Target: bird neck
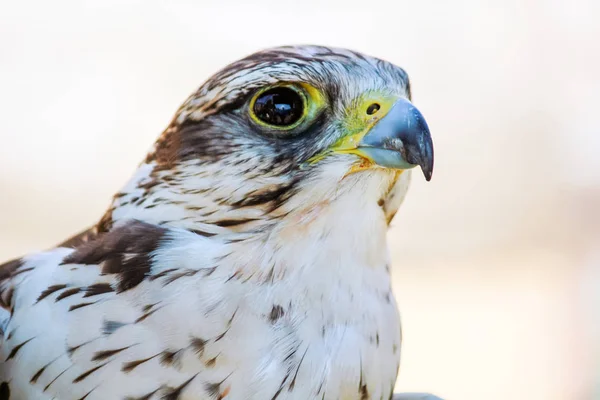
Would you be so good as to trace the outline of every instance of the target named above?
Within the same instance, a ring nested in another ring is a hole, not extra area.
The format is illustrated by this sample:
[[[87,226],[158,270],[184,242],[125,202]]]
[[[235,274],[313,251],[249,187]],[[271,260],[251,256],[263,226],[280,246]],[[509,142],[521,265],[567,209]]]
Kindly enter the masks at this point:
[[[217,167],[191,165],[183,165],[163,171],[152,163],[143,163],[120,192],[115,195],[111,206],[98,225],[98,231],[109,231],[117,221],[134,219],[151,223],[182,228],[209,236],[224,235],[255,235],[259,233],[297,236],[303,234],[321,237],[333,234],[336,229],[356,233],[356,240],[364,239],[365,233],[377,230],[385,233],[387,224],[380,205],[382,196],[395,182],[396,176],[382,171],[367,171],[346,176],[335,171],[318,175],[303,175],[284,174],[263,179],[259,176],[250,176],[246,173],[224,175],[224,170]]]

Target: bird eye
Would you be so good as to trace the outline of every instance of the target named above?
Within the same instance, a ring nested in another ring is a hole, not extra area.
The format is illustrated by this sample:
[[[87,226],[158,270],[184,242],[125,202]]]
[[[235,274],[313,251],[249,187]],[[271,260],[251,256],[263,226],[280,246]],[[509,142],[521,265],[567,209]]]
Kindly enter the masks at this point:
[[[289,128],[295,125],[303,117],[305,109],[305,98],[296,90],[290,87],[276,87],[265,91],[259,94],[253,103],[252,108],[255,117],[264,123],[277,128]]]

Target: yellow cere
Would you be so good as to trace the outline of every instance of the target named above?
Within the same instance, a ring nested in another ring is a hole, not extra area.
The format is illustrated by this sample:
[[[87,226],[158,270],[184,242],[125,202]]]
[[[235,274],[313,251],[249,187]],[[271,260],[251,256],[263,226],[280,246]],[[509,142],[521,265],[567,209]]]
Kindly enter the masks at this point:
[[[370,93],[357,100],[348,108],[346,116],[342,124],[347,134],[335,143],[331,148],[332,151],[340,153],[352,153],[356,148],[362,139],[380,119],[384,117],[389,111],[398,98],[397,96],[388,95],[384,95],[376,93]],[[370,116],[367,112],[370,106],[376,103],[381,107],[374,113]]]
[[[371,165],[372,160],[356,148],[364,136],[372,129],[374,125],[388,113],[398,98],[398,96],[379,92],[369,92],[357,99],[350,105],[346,111],[346,115],[342,122],[342,126],[346,134],[326,151],[311,158],[308,163],[313,164],[325,158],[328,154],[335,153],[356,154],[362,157],[362,160],[357,164],[356,169],[361,170],[367,168]],[[380,108],[370,107],[374,104],[378,104]],[[374,108],[376,111],[369,115],[368,110],[373,111]]]

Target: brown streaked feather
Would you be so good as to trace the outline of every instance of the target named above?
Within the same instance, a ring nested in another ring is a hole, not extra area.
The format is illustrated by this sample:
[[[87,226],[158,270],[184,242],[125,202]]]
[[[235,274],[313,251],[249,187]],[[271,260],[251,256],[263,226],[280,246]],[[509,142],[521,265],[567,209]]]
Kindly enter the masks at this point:
[[[9,278],[23,265],[23,260],[21,259],[15,259],[0,265],[0,282]]]
[[[0,265],[0,307],[12,312],[12,300],[14,292],[14,287],[11,283],[11,279],[15,276],[27,270],[31,270],[30,268],[26,269],[22,269],[24,262],[22,259],[15,259]]]
[[[106,350],[95,352],[91,360],[92,361],[101,361],[119,353],[130,348],[132,346],[128,346],[124,347],[110,350]]]
[[[100,235],[95,240],[83,244],[63,260],[63,264],[73,263],[91,265],[102,264],[102,273],[118,275],[117,293],[133,288],[141,282],[150,274],[151,262],[151,253],[155,251],[165,236],[166,229],[158,226],[138,221],[131,221]],[[105,285],[96,289],[109,290]]]
[[[191,376],[191,378],[184,382],[179,386],[174,388],[169,388],[167,392],[162,398],[162,399],[167,400],[175,400],[180,399],[181,394],[187,385],[194,380],[197,375],[198,374]]]
[[[38,302],[42,300],[48,296],[59,290],[61,290],[67,287],[67,285],[65,284],[60,284],[58,285],[51,285],[40,294],[37,299],[36,302]]]
[[[135,360],[123,363],[121,369],[122,372],[128,373],[130,372],[140,365],[144,363],[153,359],[161,354],[161,352],[150,357],[143,359]]]

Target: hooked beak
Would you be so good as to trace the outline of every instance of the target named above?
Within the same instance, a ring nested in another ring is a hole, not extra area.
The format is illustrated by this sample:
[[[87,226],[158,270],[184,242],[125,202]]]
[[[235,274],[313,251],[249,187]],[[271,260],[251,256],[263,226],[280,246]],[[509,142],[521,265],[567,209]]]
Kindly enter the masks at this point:
[[[398,99],[387,114],[373,126],[358,144],[354,153],[363,157],[382,167],[398,169],[409,169],[419,165],[427,181],[431,179],[434,161],[433,142],[426,121],[418,109],[405,99]]]

